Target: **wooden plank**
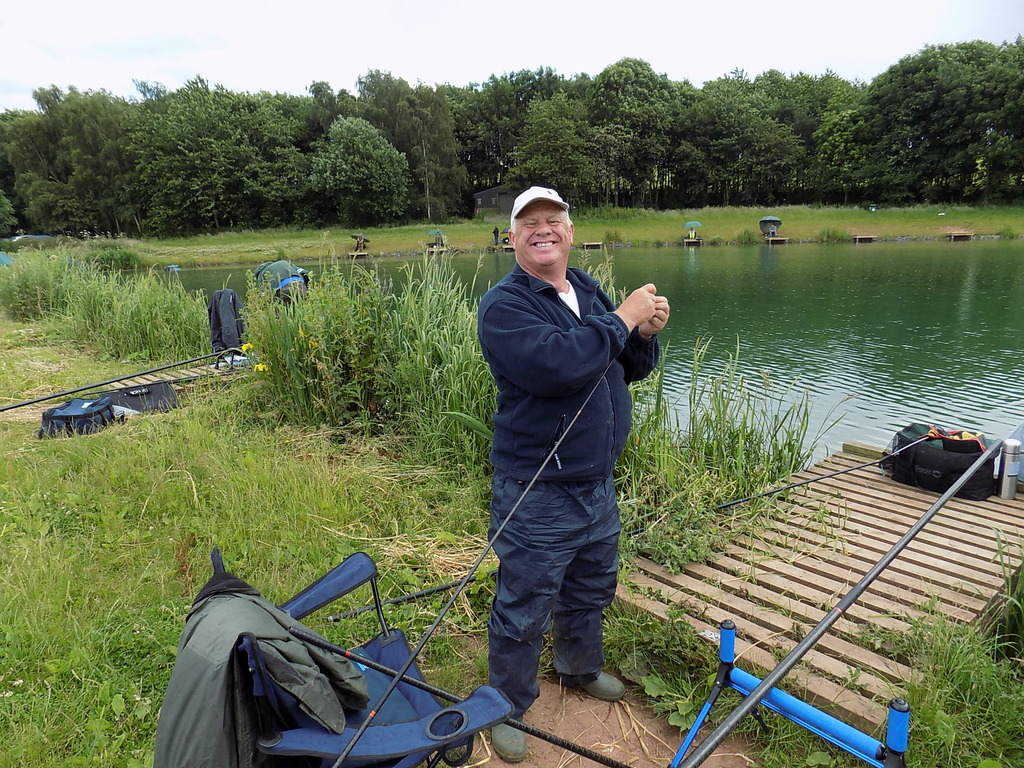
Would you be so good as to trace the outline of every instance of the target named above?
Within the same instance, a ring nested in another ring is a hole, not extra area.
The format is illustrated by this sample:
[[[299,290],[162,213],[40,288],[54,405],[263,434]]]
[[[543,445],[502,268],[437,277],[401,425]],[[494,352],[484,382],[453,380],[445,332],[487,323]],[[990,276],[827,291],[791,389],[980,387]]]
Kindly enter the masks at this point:
[[[843,596],[862,578],[863,573],[837,568],[831,563],[821,563],[822,568],[812,569],[805,562],[799,567],[781,558],[759,558],[731,543],[725,551],[747,568],[751,578],[762,577],[764,571],[777,574],[792,583],[811,590],[820,589],[829,596]],[[903,590],[877,579],[865,592],[859,603],[876,611],[895,616],[905,616],[913,620],[925,618],[929,613],[919,608],[920,598],[907,590]],[[961,621],[972,621],[976,616],[977,611],[968,610],[954,605],[948,605],[946,612]],[[721,559],[715,564],[725,564],[729,560]],[[977,608],[981,610],[981,600]]]
[[[776,612],[750,599],[743,593],[737,594],[724,590],[717,596],[713,596],[717,606],[735,612],[727,618],[742,616],[751,621],[750,627],[755,625],[766,628],[776,635],[784,636],[793,641],[800,641],[821,619],[826,612],[820,611],[812,613],[806,623],[793,615]],[[890,681],[899,682],[907,680],[912,673],[909,667],[872,651],[867,650],[837,634],[824,636],[818,645],[820,649],[830,651],[835,658],[856,660],[863,667],[869,667]],[[662,567],[652,562],[641,559],[638,563],[640,572],[670,590],[674,590],[681,595],[697,596],[701,590],[711,594],[701,583],[701,579],[682,574],[672,574]],[[843,678],[856,671],[846,665],[842,671],[830,664],[818,669]],[[859,631],[852,635],[859,638]]]
[[[910,547],[939,561],[948,562],[953,569],[966,566],[978,569],[983,573],[1000,573],[1000,567],[992,561],[991,538],[985,547],[974,538],[965,534],[958,536],[955,531],[944,532],[929,523],[915,538]],[[863,506],[852,501],[845,505],[846,516],[841,519],[832,518],[835,524],[833,530],[841,530],[847,536],[852,534],[890,547],[913,526],[919,517],[902,516],[895,510],[890,510],[891,518],[887,519],[865,512]],[[796,515],[791,520],[800,518]]]
[[[874,731],[884,722],[887,712],[887,705],[876,703],[827,678],[812,673],[799,665],[787,675],[780,688],[794,695],[800,696],[810,703],[828,710],[834,716],[853,726],[869,732]],[[735,646],[737,660],[754,665],[765,671],[772,670],[778,662],[771,654],[748,642],[738,633]],[[667,604],[656,600],[649,599],[628,590],[620,584],[617,591],[617,599],[630,606],[644,611],[664,621],[670,620]],[[717,644],[718,624],[710,623],[698,617],[683,614],[682,619],[686,621],[702,639]]]
[[[794,590],[792,583],[768,573],[762,573],[755,583],[729,573],[717,575],[717,568],[698,564],[690,564],[685,569],[686,573],[709,583],[717,583],[762,604],[771,606],[811,624],[815,624],[831,609],[833,601],[827,600],[827,595]],[[837,624],[837,630],[851,637],[855,637],[860,633],[857,624],[873,623],[886,629],[899,632],[906,632],[911,628],[907,622],[879,614],[861,605],[854,605],[847,611]],[[726,567],[731,558],[719,557],[714,564],[718,567]],[[725,576],[729,584],[723,584],[721,576]]]
[[[773,589],[789,591],[810,605],[828,610],[848,591],[855,581],[834,579],[816,574],[812,576],[802,569],[780,561],[762,560],[755,563],[747,561],[738,549],[730,546],[714,563],[712,567],[728,569],[730,573]],[[847,614],[848,618],[874,624],[879,616],[891,618],[895,622],[885,628],[906,632],[909,628],[907,620],[923,619],[926,613],[912,606],[900,604],[876,592],[867,591]]]
[[[902,503],[884,488],[875,487],[863,479],[848,476],[821,480],[817,490],[830,490],[838,494],[841,499],[852,499],[858,510],[873,511],[894,521],[899,520],[908,528],[926,511],[927,507],[912,508]],[[997,531],[1006,532],[1018,528],[1007,515],[1007,508],[1002,508],[997,515],[991,515],[985,507],[965,510],[946,505],[929,523],[928,529],[938,531],[948,531],[950,535],[967,537],[967,541],[989,549]]]
[[[927,574],[929,583],[939,583],[952,590],[977,597],[999,587],[999,579],[989,577],[987,581],[981,581],[980,575],[946,561],[916,552],[913,541],[888,567],[911,576]],[[842,552],[863,559],[868,569],[890,550],[890,546],[868,539],[858,539],[842,542]],[[795,525],[777,525],[779,530],[793,537],[794,542],[803,542],[819,546],[828,546],[828,542],[824,537]]]
[[[838,553],[831,553],[826,560],[808,552],[796,553],[787,545],[780,545],[761,538],[742,537],[736,541],[739,546],[748,546],[753,552],[764,551],[769,556],[784,562],[796,564],[813,576],[824,577],[831,575],[839,577],[844,575],[851,585],[857,583],[871,566],[871,562],[857,560]],[[910,605],[924,607],[937,601],[974,613],[984,609],[985,600],[948,589],[939,584],[923,580],[919,574],[907,575],[888,569],[882,573],[872,586],[874,590],[885,589],[901,596],[901,601]]]

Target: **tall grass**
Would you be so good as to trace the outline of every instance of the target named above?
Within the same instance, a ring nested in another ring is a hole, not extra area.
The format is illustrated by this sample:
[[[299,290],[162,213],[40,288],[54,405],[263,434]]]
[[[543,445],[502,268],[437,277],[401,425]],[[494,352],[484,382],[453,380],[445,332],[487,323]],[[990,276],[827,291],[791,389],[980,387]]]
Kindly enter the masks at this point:
[[[347,276],[337,267],[327,270],[303,299],[284,306],[271,295],[259,292],[250,278],[246,316],[246,332],[258,382],[253,392],[258,407],[284,421],[307,426],[347,427],[356,419],[370,423],[383,416],[389,407],[377,384],[387,375],[384,369],[392,342],[387,331],[390,325],[389,314],[394,300],[389,287],[380,281],[374,273],[357,267]]]
[[[628,500],[625,527],[639,532],[634,545],[642,552],[671,567],[706,558],[726,536],[736,533],[733,526],[746,524],[746,516],[756,518],[759,505],[750,505],[741,518],[715,512],[716,505],[763,491],[807,465],[814,446],[808,444],[810,404],[807,394],[776,386],[766,375],[755,385],[740,374],[738,353],[733,355],[719,373],[707,373],[702,368],[709,344],[706,340],[695,344],[689,391],[689,424],[674,424],[673,409],[665,402],[662,379],[656,375],[636,388],[634,429],[620,465],[624,491]],[[647,516],[630,513],[642,509]]]
[[[14,320],[46,320],[57,337],[87,346],[105,357],[121,360],[173,360],[193,357],[209,349],[209,329],[205,301],[201,295],[187,293],[176,281],[164,281],[158,274],[126,275],[90,264],[76,261],[59,251],[55,254],[35,254],[23,256],[11,267],[0,271],[0,308]]]
[[[995,650],[1000,658],[1014,659],[1024,667],[1024,564],[1024,545],[1018,542],[1015,546],[1000,540],[999,557],[1004,579],[1004,593],[1000,596],[998,614],[992,624],[992,634],[995,644]],[[1009,557],[1010,550],[1016,550],[1016,557]]]
[[[374,272],[359,267],[330,269],[312,288],[305,299],[285,307],[265,296],[250,305],[247,330],[260,384],[256,391],[262,406],[300,424],[358,427],[369,433],[387,431],[401,433],[422,462],[441,465],[473,466],[479,473],[484,467],[488,445],[479,432],[466,428],[467,423],[487,424],[496,404],[494,387],[475,338],[475,306],[467,288],[447,265],[431,258],[407,267],[397,291]]]
[[[7,316],[14,320],[38,320],[66,307],[66,289],[78,276],[76,269],[73,275],[71,261],[59,250],[52,254],[45,254],[24,252],[13,265],[0,270],[0,307]]]

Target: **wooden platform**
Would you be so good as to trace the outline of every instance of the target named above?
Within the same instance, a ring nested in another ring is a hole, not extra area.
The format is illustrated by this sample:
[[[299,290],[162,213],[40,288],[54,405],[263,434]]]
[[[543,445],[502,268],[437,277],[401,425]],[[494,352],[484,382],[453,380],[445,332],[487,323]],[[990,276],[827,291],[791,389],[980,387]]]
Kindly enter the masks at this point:
[[[682,242],[683,246],[688,247],[695,247],[700,246],[704,243],[702,238],[684,238]]]
[[[704,637],[717,643],[717,626],[727,617],[737,622],[737,664],[760,678],[808,632],[932,505],[939,496],[892,482],[874,465],[794,489],[774,522],[757,534],[737,538],[713,563],[688,565],[679,575],[645,559],[620,587],[619,599],[667,619],[669,606],[685,611],[685,620]],[[937,613],[961,622],[976,623],[1005,585],[999,557],[1000,536],[1010,558],[1006,567],[1020,569],[1020,543],[1024,537],[1024,497],[1013,500],[991,499],[981,502],[952,499],[786,678],[783,688],[858,728],[871,733],[885,720],[887,703],[916,673],[906,660],[887,653],[888,637],[906,632],[913,620]],[[794,477],[794,481],[825,475],[869,461],[849,447]]]
[[[599,249],[603,248],[603,242],[583,242],[580,247],[585,250],[595,249]]]
[[[877,239],[875,235],[853,235],[852,239],[854,243],[866,243],[875,242]]]
[[[951,229],[946,232],[950,242],[966,240],[972,240],[974,235],[973,231],[962,229]]]
[[[93,397],[99,392],[111,390],[146,386],[162,382],[170,381],[179,393],[191,382],[201,379],[221,378],[242,370],[247,370],[247,367],[222,365],[214,367],[215,358],[210,358],[208,363],[179,368],[173,368],[140,376],[128,376],[109,384],[66,396],[0,412],[0,420],[15,422],[34,422],[38,427],[43,411],[67,401],[74,397]],[[29,396],[26,400],[34,398]]]
[[[767,236],[763,238],[765,242],[770,245],[779,244],[783,244],[788,243],[788,238],[779,236]]]

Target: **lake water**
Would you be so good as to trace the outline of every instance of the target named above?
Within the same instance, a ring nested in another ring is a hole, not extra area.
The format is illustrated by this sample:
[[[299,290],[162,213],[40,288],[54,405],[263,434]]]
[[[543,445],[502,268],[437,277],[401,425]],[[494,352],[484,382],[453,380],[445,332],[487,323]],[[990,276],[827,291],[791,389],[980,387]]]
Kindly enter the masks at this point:
[[[610,250],[616,286],[630,290],[651,281],[672,303],[671,323],[664,332],[666,381],[682,418],[685,412],[694,344],[699,337],[712,340],[705,369],[716,372],[738,347],[741,371],[755,387],[765,372],[780,391],[790,384],[811,395],[813,432],[841,416],[841,421],[820,439],[815,456],[833,452],[849,439],[884,446],[894,431],[913,421],[981,431],[994,438],[1005,438],[1024,418],[1024,239],[948,243],[944,241],[852,244],[789,244],[773,246],[706,246],[702,248],[631,248]],[[453,256],[450,262],[468,282],[475,274],[478,292],[511,269],[513,254],[472,253]],[[187,288],[208,291],[227,286],[243,292],[246,267],[186,270],[175,274]],[[404,260],[389,258],[367,261],[390,273]],[[318,264],[303,264],[315,274]],[[584,258],[604,258],[590,251]]]

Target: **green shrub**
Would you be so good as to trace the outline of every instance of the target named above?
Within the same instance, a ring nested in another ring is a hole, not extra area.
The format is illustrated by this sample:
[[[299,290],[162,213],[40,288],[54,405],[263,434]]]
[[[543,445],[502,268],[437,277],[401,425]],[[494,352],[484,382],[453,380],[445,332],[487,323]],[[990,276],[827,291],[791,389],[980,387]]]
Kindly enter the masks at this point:
[[[820,230],[818,234],[818,240],[822,242],[848,242],[853,238],[850,233],[836,227],[827,227]]]
[[[136,253],[116,244],[104,243],[100,245],[91,247],[86,253],[86,260],[100,270],[107,271],[137,270],[145,268],[145,264],[142,258]]]
[[[756,245],[764,242],[764,238],[761,234],[757,233],[747,227],[738,233],[736,242],[741,245]]]

